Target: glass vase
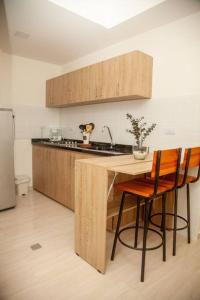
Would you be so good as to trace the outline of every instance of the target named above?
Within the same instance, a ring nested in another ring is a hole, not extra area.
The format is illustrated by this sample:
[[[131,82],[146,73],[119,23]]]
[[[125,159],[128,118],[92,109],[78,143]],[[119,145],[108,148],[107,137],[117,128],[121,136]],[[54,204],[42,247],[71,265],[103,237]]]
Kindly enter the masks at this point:
[[[144,160],[147,156],[149,152],[149,147],[145,146],[143,146],[133,145],[132,151],[133,153],[134,158],[137,160]]]

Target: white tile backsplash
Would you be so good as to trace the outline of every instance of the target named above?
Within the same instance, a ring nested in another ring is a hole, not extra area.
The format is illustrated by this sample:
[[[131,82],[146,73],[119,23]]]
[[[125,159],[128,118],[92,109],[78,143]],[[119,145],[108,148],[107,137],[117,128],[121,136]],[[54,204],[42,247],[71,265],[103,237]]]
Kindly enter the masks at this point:
[[[16,139],[28,139],[41,137],[41,127],[58,127],[60,123],[60,114],[59,109],[50,109],[45,107],[25,105],[20,105],[18,106],[14,106],[15,121],[15,125]],[[44,132],[47,134],[48,132],[49,131]]]
[[[109,137],[107,131],[101,132],[104,125],[110,126],[115,143],[129,144],[133,144],[134,142],[132,135],[126,132],[126,129],[130,127],[128,120],[126,120],[126,113],[128,112],[138,117],[144,116],[148,123],[156,122],[157,124],[155,131],[146,139],[146,144],[152,148],[166,148],[180,146],[186,147],[187,146],[200,145],[200,103],[198,95],[191,95],[187,96],[166,98],[154,98],[150,100],[130,101],[112,103],[91,105],[61,109],[60,118],[60,125],[66,129],[64,131],[65,137],[72,138],[82,138],[79,127],[80,124],[89,122],[93,122],[95,126],[91,139],[96,141],[109,142]]]

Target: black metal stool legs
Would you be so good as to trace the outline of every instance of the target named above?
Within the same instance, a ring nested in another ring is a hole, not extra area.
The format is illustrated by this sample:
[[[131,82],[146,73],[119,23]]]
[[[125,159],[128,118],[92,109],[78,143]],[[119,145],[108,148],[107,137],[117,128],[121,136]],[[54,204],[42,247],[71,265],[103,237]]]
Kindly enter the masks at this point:
[[[149,218],[148,216],[150,222],[151,219],[151,215],[153,206],[153,201],[150,202],[149,213]]]
[[[149,201],[145,199],[145,203],[144,220],[144,225],[143,238],[143,242],[142,257],[141,274],[141,282],[144,282],[145,263],[146,253],[146,244],[148,228],[148,224],[149,210]]]
[[[174,219],[173,234],[173,256],[177,255],[176,254],[176,242],[177,226],[177,212],[178,196],[178,189],[175,189],[175,193],[174,208]]]
[[[187,226],[188,236],[188,242],[189,244],[191,240],[190,225],[190,191],[189,184],[187,184],[187,222],[188,228]]]
[[[145,203],[144,208],[144,226],[143,226],[139,224],[140,212],[140,208],[142,197],[138,196],[137,201],[136,224],[131,226],[126,227],[120,230],[121,221],[122,217],[123,209],[125,200],[125,196],[126,192],[123,192],[119,210],[117,225],[114,239],[111,257],[111,260],[114,260],[117,242],[118,238],[120,242],[121,243],[125,246],[134,250],[137,250],[142,251],[141,277],[141,281],[144,282],[145,266],[146,252],[150,250],[154,250],[159,248],[163,245],[163,259],[165,262],[166,258],[166,249],[165,232],[166,228],[165,227],[165,205],[166,195],[163,195],[163,211],[162,209],[163,217],[163,234],[151,228],[149,228],[149,220],[150,206],[152,206],[153,199],[152,198],[146,199],[144,199]],[[133,246],[126,243],[120,238],[120,234],[124,231],[135,228],[135,233],[134,244]],[[153,247],[147,247],[147,239],[148,231],[150,231],[155,233],[160,236],[162,242],[158,245]],[[139,228],[144,230],[143,231],[143,244],[141,248],[137,246],[138,242],[138,232]]]
[[[123,209],[125,197],[125,192],[123,192],[120,206],[119,212],[117,225],[114,239],[113,247],[112,249],[111,260],[114,260],[115,253],[116,247],[118,236],[120,226],[121,222],[121,220]]]
[[[136,220],[135,235],[134,248],[137,248],[138,236],[139,223],[140,211],[140,200],[138,196],[137,199],[137,205]]]
[[[166,261],[166,193],[162,195],[162,224],[163,240],[163,261]]]

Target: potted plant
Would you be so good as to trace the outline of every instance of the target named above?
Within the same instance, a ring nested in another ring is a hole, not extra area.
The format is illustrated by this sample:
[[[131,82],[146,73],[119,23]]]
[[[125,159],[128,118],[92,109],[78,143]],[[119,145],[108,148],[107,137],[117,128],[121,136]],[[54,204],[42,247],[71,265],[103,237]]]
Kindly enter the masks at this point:
[[[127,112],[126,117],[130,122],[132,127],[132,129],[127,129],[127,132],[131,133],[134,136],[135,140],[135,144],[133,147],[133,154],[135,159],[145,159],[148,152],[148,147],[143,146],[143,144],[146,139],[154,129],[156,127],[156,123],[154,123],[149,126],[146,125],[148,124],[144,121],[144,117],[137,118],[133,117],[129,112],[128,114]]]

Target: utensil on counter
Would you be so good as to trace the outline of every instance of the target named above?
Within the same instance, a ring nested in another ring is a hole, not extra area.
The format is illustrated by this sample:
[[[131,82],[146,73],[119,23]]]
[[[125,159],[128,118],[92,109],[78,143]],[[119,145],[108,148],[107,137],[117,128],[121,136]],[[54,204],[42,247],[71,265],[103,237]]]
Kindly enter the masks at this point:
[[[91,123],[87,124],[83,124],[79,125],[79,129],[80,128],[83,135],[83,142],[82,146],[83,144],[86,145],[88,148],[91,144],[89,143],[90,139],[90,136],[92,132],[95,127],[94,123]]]

